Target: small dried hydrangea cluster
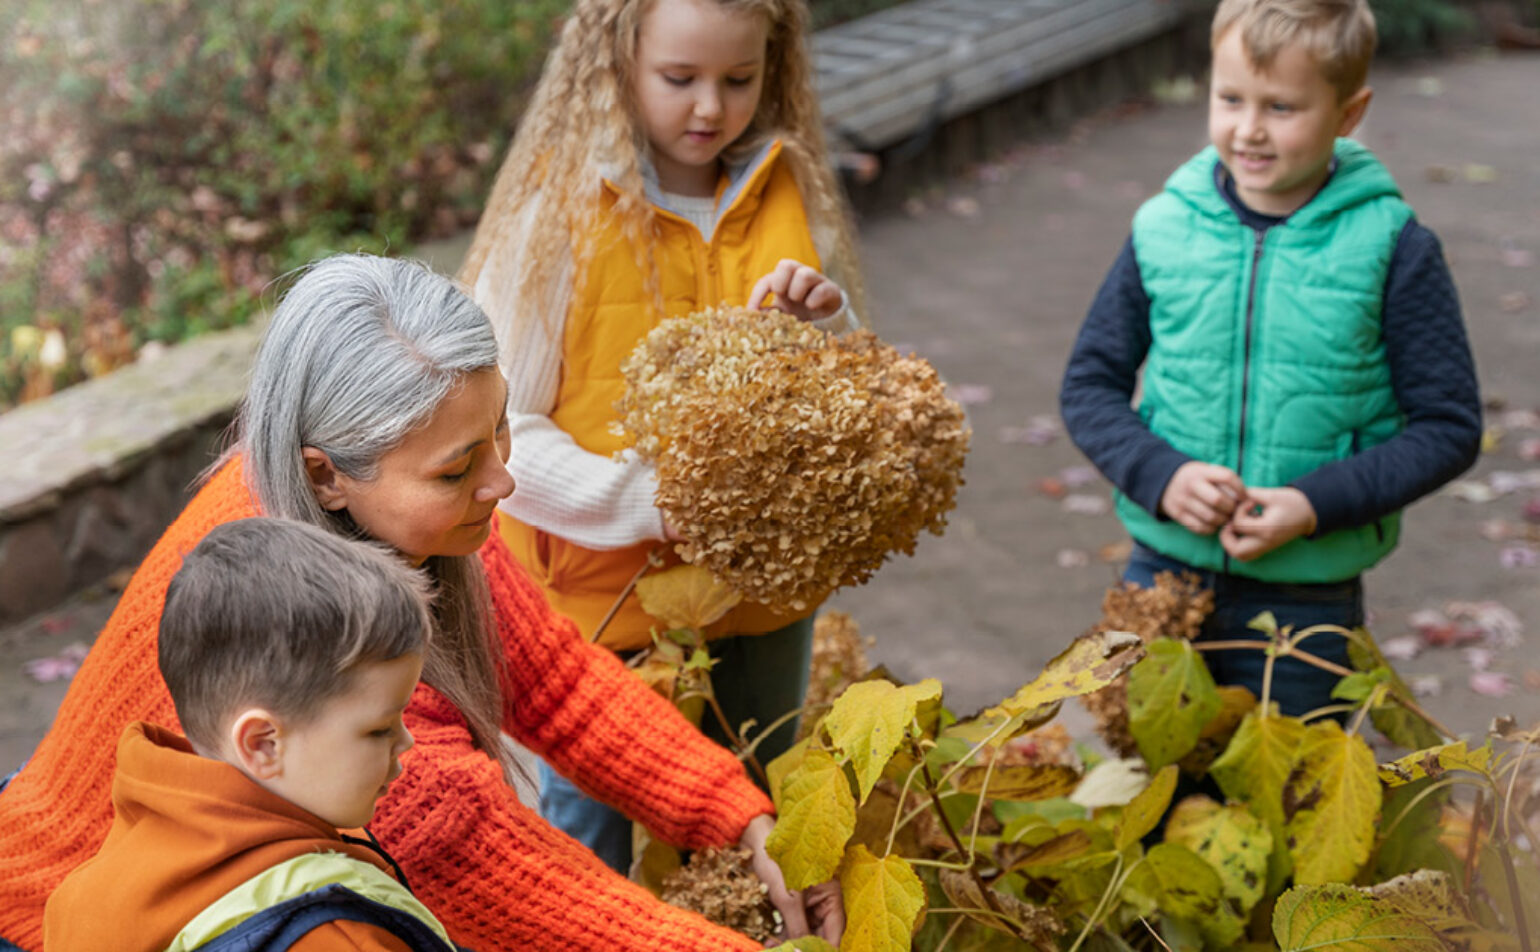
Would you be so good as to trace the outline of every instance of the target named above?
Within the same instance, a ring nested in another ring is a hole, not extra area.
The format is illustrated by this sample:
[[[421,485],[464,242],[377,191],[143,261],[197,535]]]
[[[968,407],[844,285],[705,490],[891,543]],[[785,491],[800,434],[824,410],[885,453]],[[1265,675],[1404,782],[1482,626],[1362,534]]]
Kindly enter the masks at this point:
[[[1092,631],[1123,631],[1135,633],[1147,644],[1159,637],[1191,640],[1198,634],[1205,618],[1213,611],[1213,591],[1201,588],[1196,575],[1162,572],[1156,574],[1154,588],[1142,588],[1129,583],[1114,585],[1104,595],[1101,618]],[[1098,733],[1113,750],[1123,757],[1137,756],[1138,749],[1129,730],[1126,682],[1121,679],[1101,690],[1080,699],[1096,720]]]
[[[661,897],[667,904],[697,912],[716,924],[735,930],[761,943],[769,939],[777,932],[776,913],[765,886],[751,870],[749,850],[737,847],[709,848],[693,853],[688,863],[666,877],[663,883]]]
[[[940,534],[959,487],[969,436],[960,405],[946,397],[943,383],[924,359],[903,356],[867,331],[832,336],[778,312],[725,307],[666,321],[648,335],[622,367],[629,388],[619,404],[619,428],[643,458],[656,462],[659,506],[683,537],[678,553],[752,600],[802,611],[836,588],[866,581],[892,551],[912,554],[920,530]]]

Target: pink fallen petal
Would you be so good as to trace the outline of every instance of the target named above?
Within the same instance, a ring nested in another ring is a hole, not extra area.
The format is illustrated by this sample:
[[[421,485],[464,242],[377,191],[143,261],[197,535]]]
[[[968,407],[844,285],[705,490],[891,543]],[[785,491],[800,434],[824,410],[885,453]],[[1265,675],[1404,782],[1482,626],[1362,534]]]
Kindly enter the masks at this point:
[[[1495,471],[1489,476],[1488,481],[1491,490],[1498,495],[1505,495],[1526,490],[1540,488],[1540,470],[1531,470],[1522,471]]]
[[[1447,626],[1450,620],[1444,613],[1435,609],[1424,609],[1412,613],[1408,618],[1408,625],[1420,633],[1430,629],[1435,629]]]
[[[1540,461],[1540,438],[1529,438],[1520,442],[1517,447],[1517,454],[1520,459],[1527,461]]]
[[[1475,627],[1493,646],[1504,649],[1516,647],[1523,641],[1524,623],[1515,612],[1501,603],[1488,600],[1473,602],[1451,601],[1445,607],[1446,613],[1451,617]]]
[[[1047,415],[1038,415],[1031,418],[1025,426],[1002,427],[999,432],[1000,441],[1006,443],[1023,443],[1036,446],[1045,445],[1054,441],[1063,430],[1057,418]]]
[[[1502,412],[1497,421],[1506,429],[1514,430],[1521,429],[1540,429],[1540,412],[1530,409],[1513,409]]]
[[[1505,520],[1499,519],[1493,519],[1482,521],[1479,531],[1483,539],[1493,542],[1503,542],[1520,535],[1521,531],[1517,527]]]
[[[1062,177],[1062,183],[1067,189],[1078,190],[1084,188],[1088,181],[1087,177],[1083,173],[1071,170],[1064,173]]]
[[[1494,652],[1488,648],[1480,647],[1466,647],[1463,652],[1464,657],[1469,667],[1478,672],[1489,670],[1494,657]]]
[[[1409,677],[1407,684],[1416,697],[1430,697],[1437,696],[1442,693],[1443,683],[1441,677],[1435,674],[1426,674]]]
[[[1408,635],[1388,639],[1381,643],[1380,648],[1382,653],[1386,659],[1396,661],[1406,661],[1414,658],[1421,653],[1423,645],[1422,640],[1415,636]]]
[[[88,650],[84,644],[76,643],[68,646],[56,655],[31,660],[23,663],[22,667],[25,673],[39,683],[45,683],[70,679],[76,673]]]
[[[1067,488],[1077,488],[1092,484],[1099,479],[1099,473],[1094,467],[1081,465],[1067,467],[1060,471],[1059,478]]]
[[[1489,697],[1505,697],[1512,693],[1514,689],[1513,679],[1505,673],[1488,671],[1479,671],[1472,674],[1469,679],[1469,687],[1477,693]]]
[[[1540,524],[1540,496],[1532,497],[1525,501],[1521,511],[1522,516],[1525,521],[1532,524]]]
[[[1540,566],[1540,552],[1527,545],[1510,545],[1503,547],[1499,554],[1499,561],[1504,568],[1515,569],[1528,569]]]
[[[1111,508],[1111,503],[1106,497],[1087,494],[1070,494],[1065,497],[1061,505],[1065,512],[1082,515],[1098,516],[1108,513]]]

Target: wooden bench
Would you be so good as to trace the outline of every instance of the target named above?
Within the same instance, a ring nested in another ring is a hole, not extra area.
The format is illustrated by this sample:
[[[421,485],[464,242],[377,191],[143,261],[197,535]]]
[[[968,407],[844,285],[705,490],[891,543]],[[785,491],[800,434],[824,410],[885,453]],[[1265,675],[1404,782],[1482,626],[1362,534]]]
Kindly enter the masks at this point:
[[[936,128],[942,123],[1182,25],[1206,5],[1192,0],[916,0],[816,33],[812,43],[822,106],[834,149],[873,151]]]

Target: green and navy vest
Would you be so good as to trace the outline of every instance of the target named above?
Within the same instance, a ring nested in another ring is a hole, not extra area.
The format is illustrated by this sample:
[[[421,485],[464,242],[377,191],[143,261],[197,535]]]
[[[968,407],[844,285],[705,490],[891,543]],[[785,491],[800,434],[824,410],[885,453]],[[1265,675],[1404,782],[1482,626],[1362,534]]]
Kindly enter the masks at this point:
[[[1405,421],[1393,393],[1380,326],[1388,266],[1403,227],[1412,215],[1390,175],[1366,148],[1341,138],[1335,145],[1335,170],[1320,193],[1284,221],[1261,232],[1242,223],[1215,183],[1217,152],[1210,147],[1173,172],[1162,193],[1145,204],[1133,219],[1134,250],[1150,305],[1151,344],[1144,368],[1139,413],[1150,430],[1192,458],[1233,468],[1247,485],[1275,487],[1388,440],[1401,431]],[[1313,538],[1298,538],[1249,563],[1227,558],[1216,536],[1200,536],[1148,512],[1119,494],[1117,511],[1133,537],[1150,548],[1194,566],[1277,583],[1335,582],[1351,578],[1381,560],[1398,542],[1399,514]]]

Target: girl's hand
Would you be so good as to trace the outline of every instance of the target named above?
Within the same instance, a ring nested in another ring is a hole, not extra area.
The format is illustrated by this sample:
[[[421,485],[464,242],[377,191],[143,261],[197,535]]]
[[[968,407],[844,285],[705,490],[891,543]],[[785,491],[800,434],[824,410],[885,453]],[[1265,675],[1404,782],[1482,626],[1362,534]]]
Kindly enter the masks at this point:
[[[804,321],[818,321],[834,315],[843,304],[843,293],[838,285],[814,268],[792,259],[782,259],[772,271],[757,281],[749,295],[748,306],[758,309],[773,307]],[[774,294],[773,302],[766,300]]]
[[[1253,560],[1296,538],[1310,534],[1316,529],[1317,517],[1312,505],[1302,492],[1292,487],[1283,487],[1263,489],[1254,487],[1247,490],[1246,496],[1230,521],[1220,532],[1220,541],[1227,553],[1241,562]]]
[[[788,890],[779,867],[765,850],[765,843],[775,824],[774,816],[763,814],[753,819],[740,837],[739,845],[751,851],[751,869],[767,887],[770,900],[782,917],[785,929],[784,940],[814,934],[835,946],[839,943],[845,923],[842,899],[837,880],[814,886],[804,891]]]

